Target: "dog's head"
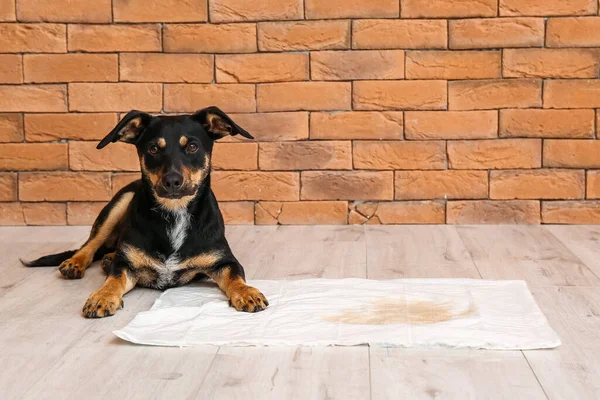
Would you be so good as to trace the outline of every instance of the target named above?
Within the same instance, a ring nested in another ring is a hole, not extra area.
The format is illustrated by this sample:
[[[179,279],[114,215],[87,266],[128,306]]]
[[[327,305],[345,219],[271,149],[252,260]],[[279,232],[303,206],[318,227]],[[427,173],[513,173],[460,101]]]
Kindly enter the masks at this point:
[[[149,183],[158,202],[165,208],[172,210],[184,209],[194,197],[198,189],[210,173],[212,148],[214,141],[227,135],[241,135],[247,138],[254,139],[251,135],[232,121],[223,111],[216,107],[208,107],[190,115],[168,116],[153,116],[137,110],[130,111],[104,139],[96,146],[100,150],[110,143],[118,141],[134,144],[137,149],[143,178]]]

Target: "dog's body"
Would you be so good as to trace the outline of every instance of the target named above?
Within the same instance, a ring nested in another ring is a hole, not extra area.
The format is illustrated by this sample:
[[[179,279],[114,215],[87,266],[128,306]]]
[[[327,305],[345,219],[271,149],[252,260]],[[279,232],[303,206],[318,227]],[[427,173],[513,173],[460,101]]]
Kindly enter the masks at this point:
[[[257,289],[246,285],[243,268],[232,253],[225,237],[224,224],[216,199],[210,187],[210,159],[214,140],[228,134],[239,134],[253,138],[216,107],[210,107],[194,114],[174,117],[162,116],[153,117],[138,111],[131,111],[97,147],[102,148],[111,142],[119,140],[137,145],[143,178],[130,184],[119,191],[97,217],[88,240],[79,250],[47,256],[25,264],[29,266],[47,266],[60,264],[59,271],[68,279],[81,279],[91,262],[101,258],[107,277],[103,287],[91,294],[82,311],[86,317],[102,317],[112,315],[123,303],[122,296],[136,285],[160,289],[183,285],[194,279],[212,278],[227,296],[231,305],[240,311],[260,311],[268,306],[267,300]]]

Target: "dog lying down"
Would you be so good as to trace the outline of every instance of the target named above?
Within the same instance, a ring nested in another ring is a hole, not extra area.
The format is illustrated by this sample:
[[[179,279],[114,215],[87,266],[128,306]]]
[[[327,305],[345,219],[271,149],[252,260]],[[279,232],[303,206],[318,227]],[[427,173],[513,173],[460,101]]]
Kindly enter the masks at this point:
[[[255,312],[264,310],[270,304],[260,291],[246,284],[244,270],[232,253],[224,234],[224,222],[215,197],[210,186],[211,157],[214,141],[227,135],[241,135],[250,139],[254,138],[229,118],[225,113],[216,107],[209,107],[190,115],[168,116],[153,116],[137,110],[130,111],[98,145],[98,150],[113,142],[120,141],[136,145],[143,178],[128,185],[118,192],[100,213],[93,225],[89,238],[80,249],[46,256],[23,264],[30,267],[59,266],[60,273],[67,279],[82,279],[91,262],[102,259],[102,265],[107,277],[102,287],[91,294],[83,308],[83,315],[89,318],[112,316],[123,304],[122,296],[136,286],[162,289],[183,285],[195,279],[212,278],[227,297],[230,303],[237,311]]]

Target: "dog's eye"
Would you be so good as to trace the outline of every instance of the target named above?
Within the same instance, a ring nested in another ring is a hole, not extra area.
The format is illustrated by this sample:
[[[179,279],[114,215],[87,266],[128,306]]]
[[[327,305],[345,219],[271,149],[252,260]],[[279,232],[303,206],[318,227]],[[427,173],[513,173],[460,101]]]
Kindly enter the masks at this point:
[[[159,150],[157,146],[156,145],[152,145],[148,148],[148,152],[153,155],[155,155],[157,154]]]
[[[198,146],[196,144],[192,143],[191,143],[187,145],[187,150],[189,153],[193,153],[197,151],[198,150]]]

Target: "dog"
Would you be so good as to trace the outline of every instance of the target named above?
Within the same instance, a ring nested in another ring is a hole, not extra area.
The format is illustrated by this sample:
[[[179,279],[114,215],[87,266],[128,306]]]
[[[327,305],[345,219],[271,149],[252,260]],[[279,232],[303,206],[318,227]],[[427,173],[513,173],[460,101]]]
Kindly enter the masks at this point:
[[[187,115],[169,116],[155,116],[136,110],[128,112],[111,132],[96,145],[99,150],[113,142],[122,141],[136,146],[141,168],[141,179],[131,183],[119,191],[102,210],[93,225],[88,239],[79,250],[45,256],[30,262],[23,262],[27,267],[58,266],[60,272],[66,279],[81,279],[92,262],[100,259],[107,277],[102,287],[91,294],[83,307],[83,315],[88,318],[108,317],[124,306],[123,295],[137,286],[162,289],[183,285],[195,279],[209,278],[215,281],[227,297],[230,305],[239,311],[256,312],[264,310],[269,304],[264,295],[257,289],[246,284],[244,269],[234,256],[225,237],[225,228],[223,218],[210,185],[211,157],[214,141],[227,135],[240,135],[249,139],[254,138],[217,107],[212,106]]]

